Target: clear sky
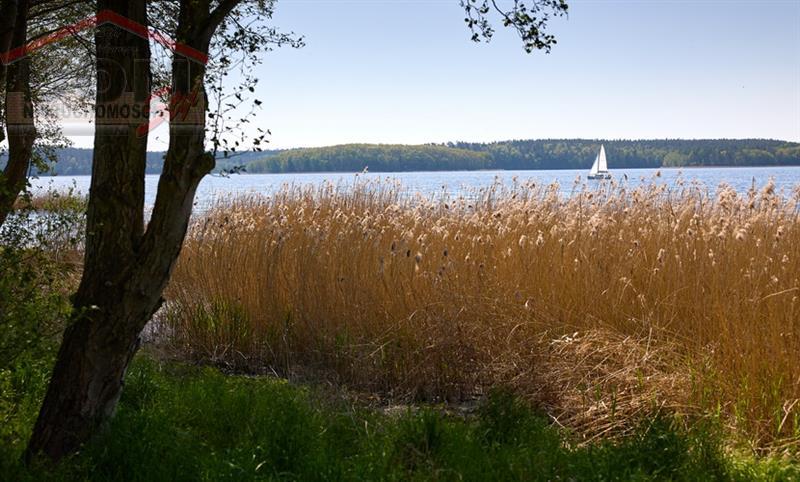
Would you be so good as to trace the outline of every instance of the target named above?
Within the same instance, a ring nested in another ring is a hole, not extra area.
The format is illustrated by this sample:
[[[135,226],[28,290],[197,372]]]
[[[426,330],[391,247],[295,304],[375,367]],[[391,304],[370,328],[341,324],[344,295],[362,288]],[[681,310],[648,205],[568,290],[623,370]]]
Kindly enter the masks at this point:
[[[255,124],[272,130],[272,148],[326,145],[351,142],[418,143],[464,140],[487,141],[517,138],[727,138],[761,137],[800,141],[800,0],[657,0],[569,0],[570,15],[551,22],[550,31],[559,39],[551,54],[526,54],[514,33],[496,25],[498,33],[490,44],[472,44],[457,0],[279,0],[273,23],[283,30],[305,35],[307,46],[299,50],[287,48],[269,53],[257,71],[260,81],[256,94],[265,102]],[[154,140],[150,149],[163,149],[163,142]]]

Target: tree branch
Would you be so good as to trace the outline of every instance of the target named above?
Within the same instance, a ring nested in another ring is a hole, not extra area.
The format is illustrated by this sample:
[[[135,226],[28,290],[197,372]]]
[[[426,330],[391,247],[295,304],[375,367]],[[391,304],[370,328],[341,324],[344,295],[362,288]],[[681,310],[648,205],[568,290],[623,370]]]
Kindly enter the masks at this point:
[[[217,7],[211,12],[206,22],[202,26],[200,30],[201,38],[210,40],[217,28],[225,19],[243,0],[221,0]]]

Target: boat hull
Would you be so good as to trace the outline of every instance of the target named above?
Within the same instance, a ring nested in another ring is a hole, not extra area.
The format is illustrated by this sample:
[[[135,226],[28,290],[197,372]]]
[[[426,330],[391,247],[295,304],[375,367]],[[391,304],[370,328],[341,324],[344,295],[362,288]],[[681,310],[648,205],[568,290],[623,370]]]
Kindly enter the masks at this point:
[[[591,180],[600,180],[611,179],[611,176],[612,177],[610,173],[598,173],[596,174],[590,174],[586,177]]]

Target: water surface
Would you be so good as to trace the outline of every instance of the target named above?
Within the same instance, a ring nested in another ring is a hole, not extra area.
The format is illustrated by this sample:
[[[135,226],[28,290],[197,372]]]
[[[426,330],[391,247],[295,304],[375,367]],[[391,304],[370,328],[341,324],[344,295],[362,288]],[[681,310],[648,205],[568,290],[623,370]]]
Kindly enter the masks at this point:
[[[227,177],[207,176],[200,184],[196,198],[196,205],[202,209],[221,197],[249,193],[271,194],[285,185],[320,185],[326,182],[345,185],[351,185],[359,180],[372,180],[387,179],[399,181],[407,193],[419,193],[428,196],[445,190],[452,195],[458,195],[470,190],[489,186],[498,180],[509,185],[515,179],[519,182],[533,181],[539,184],[559,183],[563,193],[568,195],[577,181],[591,185],[598,181],[587,181],[585,170],[527,170],[523,171],[453,171],[385,173],[303,173],[281,174],[244,174]],[[777,188],[789,190],[800,184],[800,166],[788,167],[719,168],[713,167],[678,169],[625,169],[613,170],[614,177],[633,185],[654,180],[669,185],[675,185],[678,179],[698,182],[713,192],[721,183],[726,183],[743,193],[754,184],[759,187],[773,179]],[[33,179],[34,192],[50,189],[64,190],[73,187],[79,192],[88,193],[91,176],[56,176]],[[158,179],[158,175],[147,175],[146,180],[146,204],[150,207],[154,203]]]

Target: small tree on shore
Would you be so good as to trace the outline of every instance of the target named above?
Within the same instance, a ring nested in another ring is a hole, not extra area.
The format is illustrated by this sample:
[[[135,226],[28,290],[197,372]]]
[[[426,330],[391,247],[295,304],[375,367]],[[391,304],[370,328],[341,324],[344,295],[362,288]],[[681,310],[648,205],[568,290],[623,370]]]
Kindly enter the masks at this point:
[[[75,34],[62,41],[59,49],[44,49],[35,55],[27,51],[32,41],[37,41],[49,35],[66,21],[78,19],[90,12],[90,2],[77,2],[69,0],[36,1],[32,0],[0,0],[0,142],[7,141],[6,163],[0,174],[0,227],[4,223],[21,191],[25,189],[32,164],[40,170],[46,170],[48,162],[54,158],[52,147],[64,145],[64,139],[56,124],[57,116],[52,107],[53,101],[58,100],[76,109],[84,107],[90,92],[91,62],[80,37]]]
[[[26,56],[16,62],[10,63],[4,57],[0,71],[0,83],[5,85],[5,101],[2,106],[2,115],[5,119],[5,129],[0,128],[0,141],[7,137],[9,147],[7,164],[0,175],[0,226],[4,222],[18,195],[25,185],[27,178],[28,167],[33,151],[33,147],[36,137],[36,131],[32,117],[25,115],[32,111],[30,80],[30,58]],[[0,52],[9,52],[13,49],[23,48],[27,41],[29,0],[3,0],[0,4]]]

